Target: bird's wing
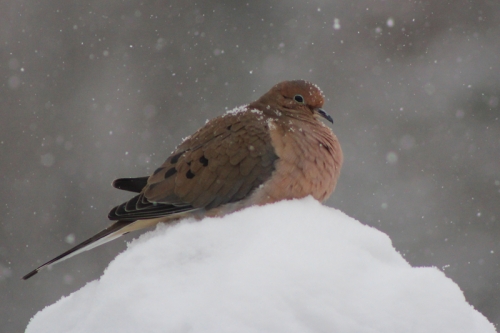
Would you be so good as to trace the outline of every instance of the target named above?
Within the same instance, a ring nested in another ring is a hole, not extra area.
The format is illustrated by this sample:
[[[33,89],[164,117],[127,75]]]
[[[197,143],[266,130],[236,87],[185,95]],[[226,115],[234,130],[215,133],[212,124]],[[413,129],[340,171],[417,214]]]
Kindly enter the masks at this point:
[[[132,220],[170,216],[192,210],[201,209],[207,210],[228,203],[239,201],[248,197],[251,192],[271,176],[274,169],[274,162],[277,158],[273,148],[267,126],[262,116],[251,112],[242,112],[237,114],[226,114],[209,122],[192,136],[185,140],[160,167],[149,178],[141,193],[130,200],[114,208],[108,216],[113,220]]]

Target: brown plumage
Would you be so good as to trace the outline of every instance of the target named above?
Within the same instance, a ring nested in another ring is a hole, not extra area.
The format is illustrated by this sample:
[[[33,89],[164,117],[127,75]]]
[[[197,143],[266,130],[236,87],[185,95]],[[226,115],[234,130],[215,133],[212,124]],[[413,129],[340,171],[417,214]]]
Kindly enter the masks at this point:
[[[326,200],[335,188],[343,160],[340,144],[330,128],[324,125],[320,118],[326,119],[333,123],[332,118],[322,110],[324,96],[318,87],[305,80],[280,82],[255,102],[235,109],[210,121],[178,146],[162,165],[149,177],[117,179],[112,183],[115,188],[138,193],[133,198],[110,211],[108,218],[117,222],[92,237],[27,274],[23,279],[27,279],[43,268],[119,237],[128,232],[190,216],[201,218],[205,216],[220,216],[253,205],[262,205],[285,199],[301,198],[310,195],[320,201]]]

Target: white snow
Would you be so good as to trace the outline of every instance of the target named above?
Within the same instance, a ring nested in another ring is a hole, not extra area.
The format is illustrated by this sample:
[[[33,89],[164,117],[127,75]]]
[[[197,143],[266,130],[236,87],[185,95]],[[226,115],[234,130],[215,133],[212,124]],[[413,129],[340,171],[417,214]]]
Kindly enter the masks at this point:
[[[436,268],[415,268],[410,266],[392,246],[389,238],[380,231],[364,225],[335,209],[323,206],[310,197],[261,207],[254,207],[220,218],[207,218],[201,221],[186,220],[170,227],[162,225],[131,243],[128,249],[112,261],[99,280],[88,283],[85,287],[37,313],[28,325],[27,333],[114,332],[338,332],[375,333],[427,332],[452,333],[495,332],[495,327],[467,303],[459,287]]]
[[[248,104],[243,105],[239,106],[227,111],[226,112],[223,116],[223,117],[227,115],[235,115],[239,113],[247,111],[247,108]]]

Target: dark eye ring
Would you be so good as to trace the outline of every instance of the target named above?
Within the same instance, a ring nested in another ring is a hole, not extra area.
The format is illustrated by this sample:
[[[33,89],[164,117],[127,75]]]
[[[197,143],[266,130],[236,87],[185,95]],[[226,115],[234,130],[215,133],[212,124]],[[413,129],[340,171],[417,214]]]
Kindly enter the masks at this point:
[[[302,104],[304,103],[304,99],[303,96],[298,94],[299,95],[295,95],[294,98],[295,101]]]

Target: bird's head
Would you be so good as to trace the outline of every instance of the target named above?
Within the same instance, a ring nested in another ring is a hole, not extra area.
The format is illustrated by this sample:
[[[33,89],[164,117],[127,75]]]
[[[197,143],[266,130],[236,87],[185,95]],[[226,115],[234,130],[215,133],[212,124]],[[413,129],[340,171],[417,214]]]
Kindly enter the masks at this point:
[[[288,116],[301,119],[306,119],[312,117],[316,119],[321,117],[333,123],[333,119],[322,108],[324,101],[324,96],[319,87],[314,84],[304,80],[295,80],[291,81],[284,81],[278,84],[273,87],[256,102],[266,104],[272,107],[277,107],[278,110]]]

